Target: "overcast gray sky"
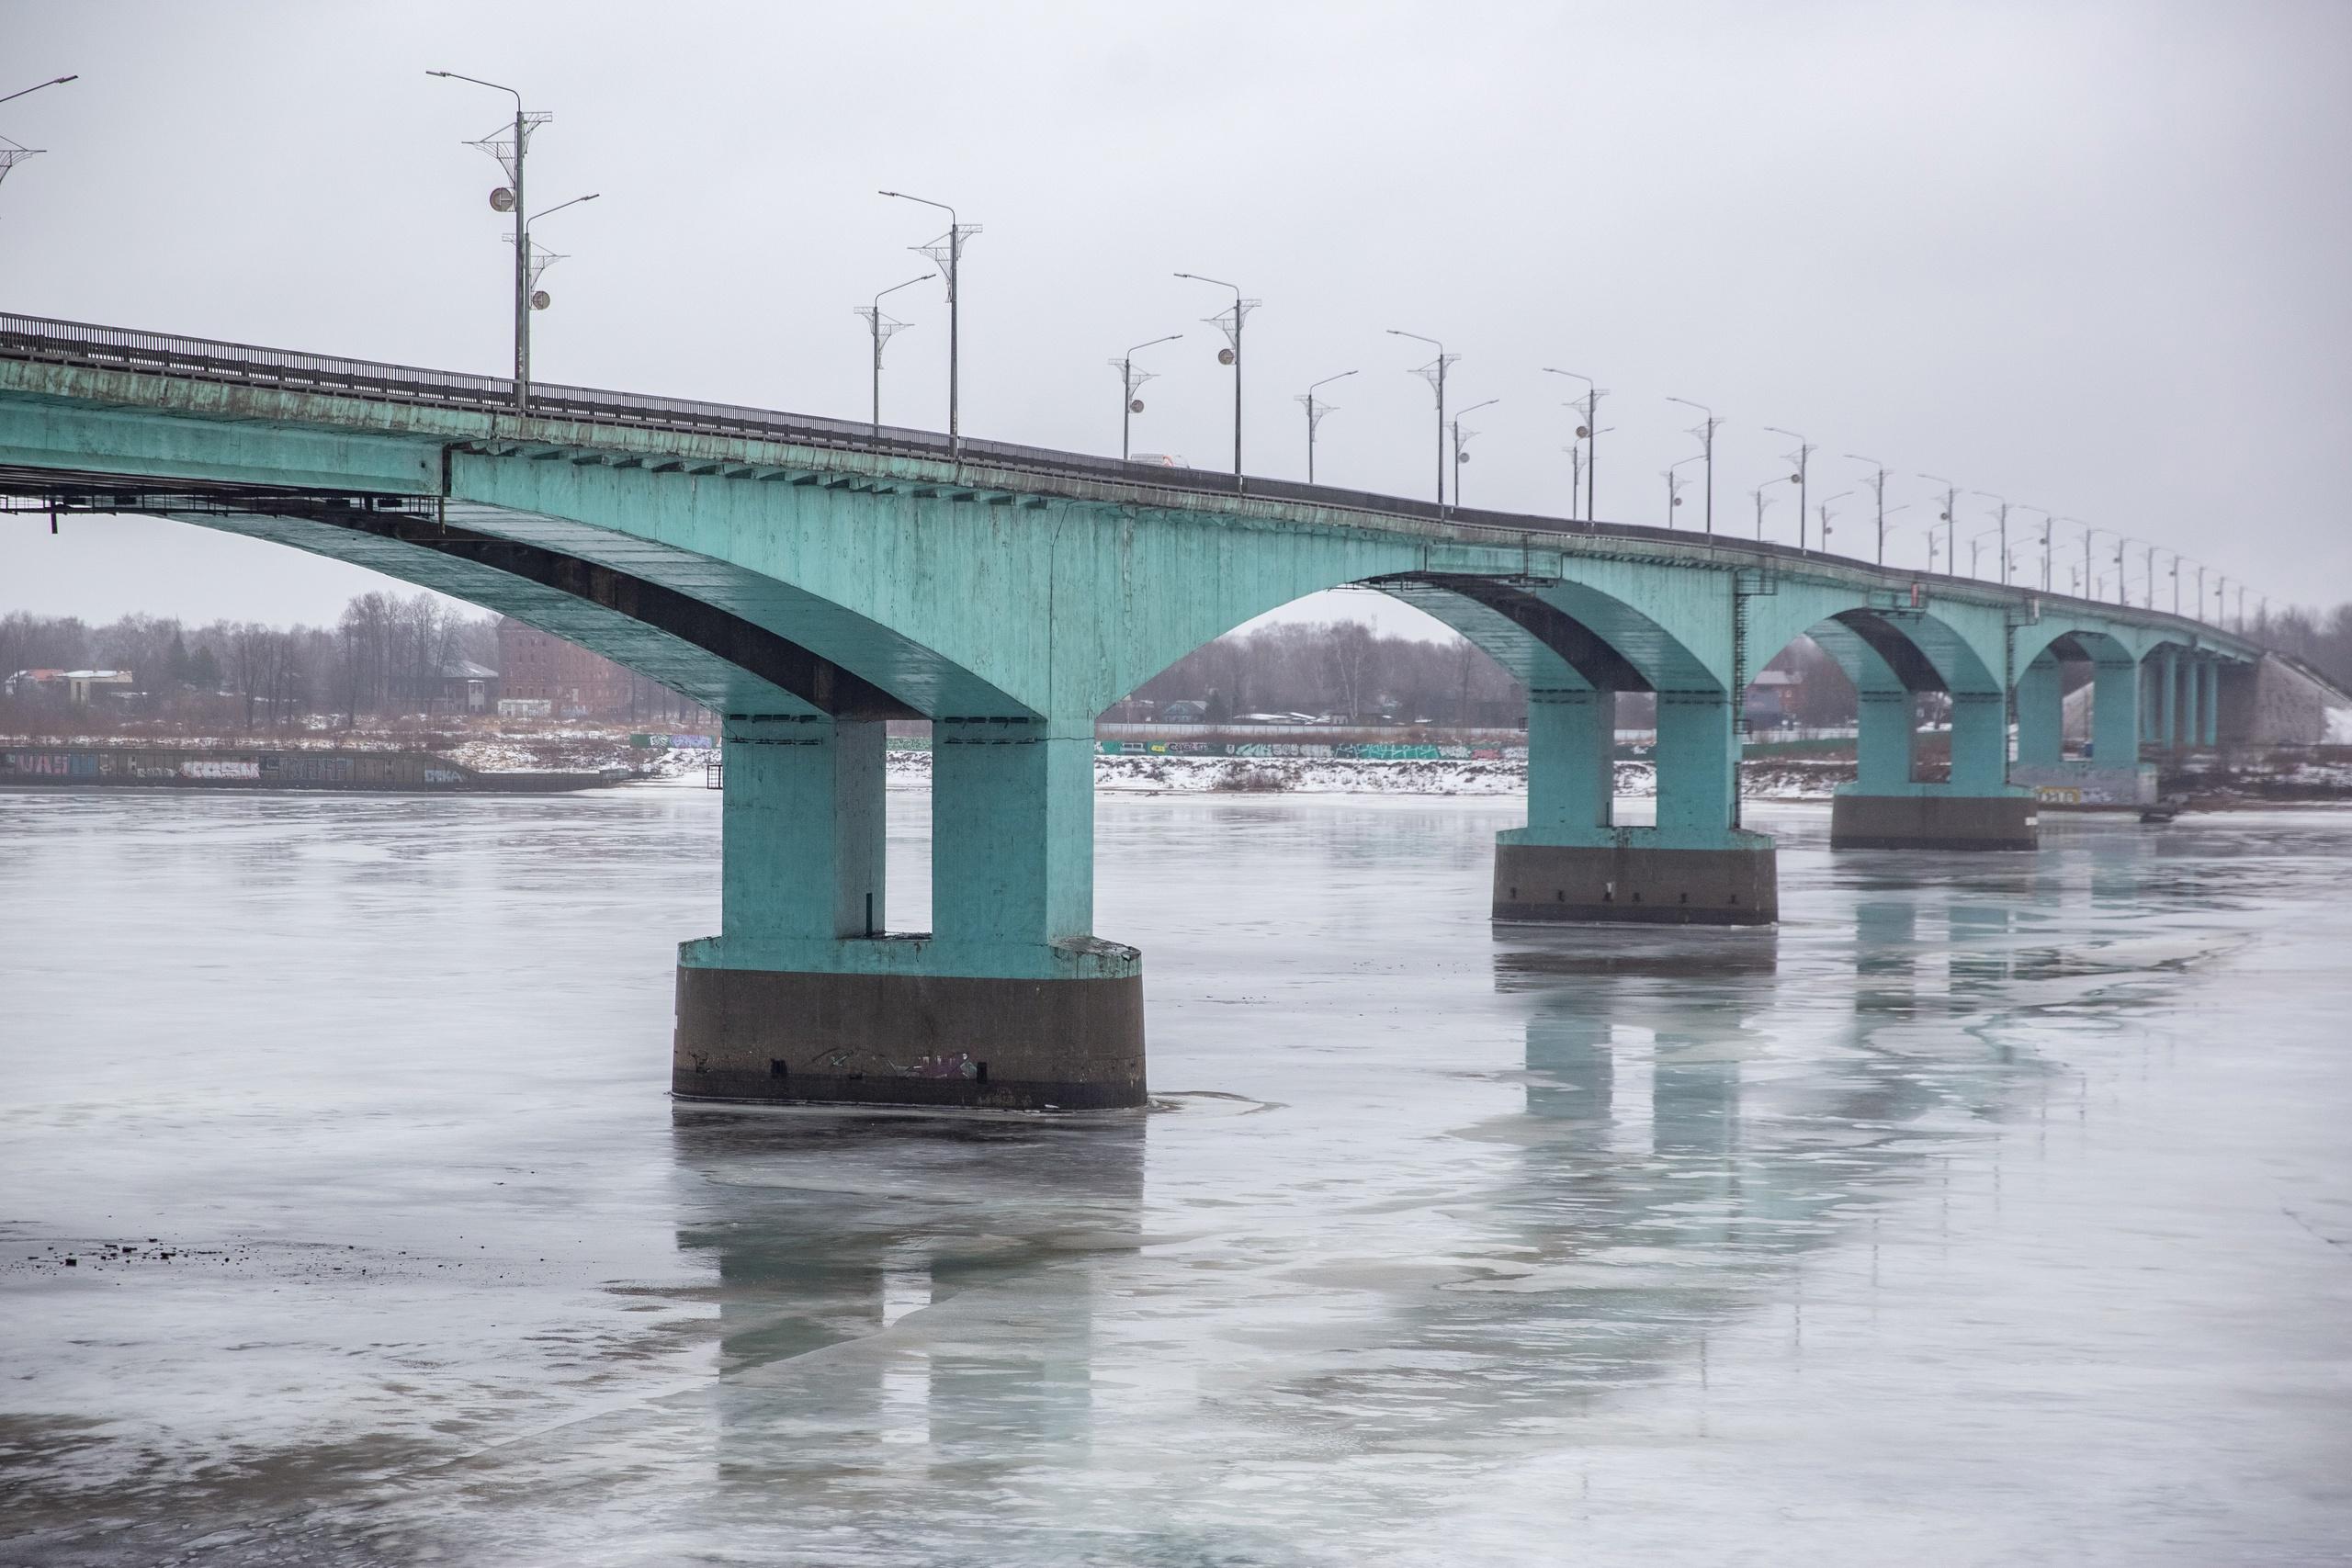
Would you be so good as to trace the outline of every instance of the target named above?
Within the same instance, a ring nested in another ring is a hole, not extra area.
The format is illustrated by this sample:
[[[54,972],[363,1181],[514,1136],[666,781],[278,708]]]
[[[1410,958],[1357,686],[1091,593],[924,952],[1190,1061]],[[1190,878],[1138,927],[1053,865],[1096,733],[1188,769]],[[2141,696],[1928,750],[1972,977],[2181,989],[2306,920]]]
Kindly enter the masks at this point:
[[[1317,460],[1323,479],[1418,497],[1433,485],[1433,407],[1402,327],[1459,351],[1455,400],[1502,400],[1477,415],[1465,502],[1565,512],[1567,367],[1604,384],[1599,510],[1611,520],[1662,521],[1665,465],[1697,449],[1677,394],[1717,409],[1717,527],[1752,532],[1751,486],[1787,470],[1779,424],[1819,442],[1814,496],[1842,491],[1839,544],[1860,539],[1860,452],[1886,459],[1905,525],[1934,513],[1918,469],[2157,542],[2303,604],[2351,599],[2352,5],[2332,0],[2217,4],[1329,5],[1046,6],[673,4],[11,5],[2,92],[72,71],[82,80],[0,107],[0,133],[46,151],[0,184],[0,297],[16,311],[487,372],[508,367],[510,254],[485,198],[497,170],[462,141],[495,130],[508,99],[423,74],[436,66],[516,85],[556,118],[534,141],[532,206],[602,192],[537,231],[559,253],[534,357],[546,378],[847,415],[865,408],[867,347],[851,307],[924,266],[906,250],[939,231],[928,211],[875,195],[884,186],[954,202],[984,229],[965,261],[965,428],[972,434],[1115,453],[1120,388],[1105,358],[1164,333],[1136,444],[1210,468],[1229,462],[1231,375],[1215,364],[1216,293],[1172,271],[1232,277],[1265,304],[1249,321],[1249,468],[1304,475],[1303,388],[1343,369]],[[22,519],[0,524],[0,609],[326,620],[367,575],[172,524],[79,520],[59,539]],[[945,309],[933,284],[894,296],[884,417],[944,423]],[[1961,534],[1991,525],[1990,502],[1969,497]],[[1781,500],[1767,533],[1793,536],[1794,500]],[[1925,558],[1914,528],[1893,558]]]

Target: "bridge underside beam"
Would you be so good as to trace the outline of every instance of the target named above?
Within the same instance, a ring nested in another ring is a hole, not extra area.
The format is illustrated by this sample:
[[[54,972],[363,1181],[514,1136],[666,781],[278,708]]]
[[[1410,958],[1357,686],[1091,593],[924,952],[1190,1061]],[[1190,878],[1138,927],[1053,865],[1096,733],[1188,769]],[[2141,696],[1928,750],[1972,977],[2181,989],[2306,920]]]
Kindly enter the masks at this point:
[[[570,637],[720,712],[768,712],[801,706],[843,717],[910,718],[921,716],[895,697],[762,626],[625,571],[529,544],[450,525],[435,498],[353,494],[212,483],[172,484],[103,474],[0,469],[0,491],[63,512],[152,514],[277,542],[362,565],[493,608]],[[679,644],[707,658],[678,658]],[[574,615],[573,605],[609,613]]]

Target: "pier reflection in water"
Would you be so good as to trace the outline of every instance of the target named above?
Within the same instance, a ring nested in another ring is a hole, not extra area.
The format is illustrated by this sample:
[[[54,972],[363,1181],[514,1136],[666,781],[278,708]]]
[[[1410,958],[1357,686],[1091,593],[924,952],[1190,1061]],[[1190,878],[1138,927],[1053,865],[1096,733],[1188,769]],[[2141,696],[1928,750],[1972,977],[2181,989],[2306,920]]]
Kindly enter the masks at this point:
[[[0,879],[70,876],[86,897],[19,949],[16,995],[43,1039],[76,1024],[93,1038],[66,1077],[51,1053],[0,1053],[14,1114],[0,1127],[30,1254],[107,1215],[246,1252],[200,1289],[18,1263],[5,1274],[11,1403],[5,1535],[70,1561],[361,1561],[1193,1562],[1896,1561],[2181,1562],[2312,1557],[2348,1520],[2341,1407],[2325,1397],[2352,1356],[2352,1192],[2338,1134],[2352,1100],[2340,1032],[2352,914],[2330,895],[2352,822],[2259,817],[2155,834],[2070,824],[2041,857],[1826,856],[1815,816],[1781,820],[1788,922],[1777,931],[1488,930],[1485,848],[1509,810],[1395,802],[1104,802],[1106,923],[1152,953],[1158,1111],[1148,1116],[937,1118],[664,1106],[655,1094],[662,997],[625,962],[646,931],[692,927],[707,890],[662,873],[707,839],[706,803],[605,797],[552,825],[507,803],[458,808],[259,802],[80,803],[11,820]],[[211,886],[266,915],[283,1010],[345,1008],[335,1080],[286,1079],[284,1050],[249,1051],[198,977],[253,956],[230,920],[179,932],[141,1009],[86,1007],[72,955],[108,925]],[[563,990],[515,995],[500,941],[518,930],[579,945]],[[373,970],[409,938],[432,958],[437,1026],[409,1028]],[[364,1288],[277,1257],[260,1238],[343,1247]],[[415,1258],[460,1229],[499,1281]],[[625,930],[600,888],[619,865],[639,896]],[[920,835],[920,796],[894,800],[894,835]],[[189,1021],[159,1044],[140,1027],[172,1007]],[[562,1076],[553,1113],[513,1096]],[[224,1378],[263,1353],[266,1383]]]

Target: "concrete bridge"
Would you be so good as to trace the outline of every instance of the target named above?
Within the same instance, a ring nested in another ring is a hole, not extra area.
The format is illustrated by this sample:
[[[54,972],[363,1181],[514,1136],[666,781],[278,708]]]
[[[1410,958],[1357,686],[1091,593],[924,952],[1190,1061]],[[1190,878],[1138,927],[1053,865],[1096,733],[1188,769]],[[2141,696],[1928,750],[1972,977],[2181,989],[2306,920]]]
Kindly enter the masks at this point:
[[[522,415],[508,380],[0,315],[0,491],[19,512],[160,514],[347,560],[490,607],[594,649],[726,716],[722,929],[680,950],[674,1087],[684,1094],[744,1099],[1069,1107],[1140,1104],[1145,1086],[1140,954],[1092,931],[1092,756],[1095,716],[1185,653],[1249,619],[1317,590],[1363,583],[1421,607],[1492,654],[1530,689],[1529,822],[1499,836],[1493,905],[1498,919],[1758,924],[1778,915],[1772,840],[1742,827],[1736,770],[1741,695],[1756,671],[1801,633],[1835,655],[1861,693],[1859,778],[1834,803],[1838,846],[2031,851],[2042,798],[2136,799],[2142,745],[2212,744],[2248,690],[2259,649],[2196,619],[1716,536],[1454,509],[1325,487],[1190,471],[842,421],[540,384]],[[893,931],[884,900],[884,721],[918,716],[933,724],[933,931]],[[1620,692],[1657,694],[1656,824],[1611,821],[1612,702]],[[2094,742],[2088,761],[2063,755],[2060,707],[2067,662],[2091,667]],[[1950,768],[1934,778],[1920,765],[1918,696],[1949,695]]]

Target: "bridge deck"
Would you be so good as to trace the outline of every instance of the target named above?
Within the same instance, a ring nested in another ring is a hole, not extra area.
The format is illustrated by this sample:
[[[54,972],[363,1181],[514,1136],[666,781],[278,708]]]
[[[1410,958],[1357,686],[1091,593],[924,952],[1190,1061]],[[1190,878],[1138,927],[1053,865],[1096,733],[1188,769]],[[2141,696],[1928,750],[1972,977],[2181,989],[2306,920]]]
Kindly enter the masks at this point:
[[[1138,504],[1167,504],[1170,491],[1212,510],[1221,502],[1289,502],[1378,520],[1407,520],[1475,532],[1573,536],[1594,543],[1708,549],[1726,563],[1770,570],[1842,569],[1879,576],[1898,589],[1916,583],[1939,597],[2025,600],[2230,635],[2195,616],[1908,568],[1882,567],[1860,558],[1729,536],[1450,506],[1338,487],[1112,458],[1005,442],[950,437],[938,432],[754,408],[534,381],[528,417],[596,426],[765,441],[867,457],[897,457],[1132,490]],[[492,415],[515,414],[512,379],[0,312],[0,360],[118,371]],[[0,494],[42,495],[42,478],[15,471],[0,473]],[[94,489],[105,478],[85,474]]]

